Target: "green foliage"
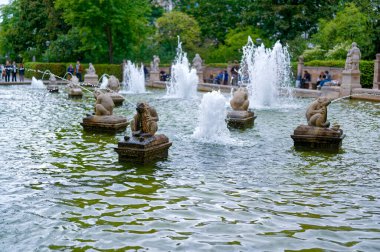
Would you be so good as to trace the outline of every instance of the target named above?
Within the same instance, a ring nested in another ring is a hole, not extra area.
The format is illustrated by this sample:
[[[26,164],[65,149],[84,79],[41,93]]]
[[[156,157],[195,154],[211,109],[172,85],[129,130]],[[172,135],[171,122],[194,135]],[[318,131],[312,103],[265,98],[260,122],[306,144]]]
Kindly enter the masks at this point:
[[[63,16],[66,22],[79,31],[81,46],[77,48],[77,52],[84,53],[86,57],[90,58],[95,62],[103,62],[107,59],[111,64],[114,60],[115,55],[118,61],[125,57],[125,53],[133,50],[135,44],[141,44],[145,38],[147,31],[147,25],[148,21],[146,16],[150,11],[150,6],[148,0],[141,0],[137,1],[131,0],[88,1],[82,0],[56,0],[55,3],[57,9],[64,11]]]
[[[321,46],[317,45],[319,46],[317,46],[313,48],[307,49],[303,52],[302,56],[303,56],[305,61],[321,60],[325,59],[325,56],[326,50],[321,49]]]
[[[326,54],[325,55],[327,60],[340,59],[346,59],[348,50],[352,47],[351,46],[349,42],[343,42],[334,46],[332,49],[328,50]]]
[[[48,70],[52,73],[59,76],[64,76],[66,72],[66,65],[63,63],[52,63],[32,62],[28,62],[24,64],[24,65],[26,69],[25,73],[25,77],[28,78],[36,77],[37,79],[41,79],[43,75],[42,73],[36,71],[38,70],[43,72],[47,70]],[[50,76],[47,74],[45,74],[44,79],[49,79]],[[29,71],[32,70],[34,71]]]
[[[227,34],[226,39],[224,45],[219,45],[217,49],[211,51],[209,46],[206,47],[203,54],[207,62],[226,62],[240,59],[242,55],[242,48],[247,42],[248,36],[250,36],[254,42],[256,39],[260,38],[263,43],[269,46],[270,44],[269,40],[265,39],[262,35],[261,31],[248,27],[244,29],[239,28],[232,30]]]
[[[200,44],[200,29],[197,21],[193,18],[184,13],[176,11],[172,11],[164,14],[163,16],[157,19],[157,33],[155,37],[155,40],[158,44],[159,53],[161,60],[165,61],[173,59],[176,52],[176,48],[178,43],[178,36],[179,36],[183,46],[183,50],[190,54],[194,54]],[[164,53],[165,50],[168,53]]]
[[[321,49],[328,50],[335,46],[341,44],[356,42],[361,50],[363,58],[370,58],[374,56],[373,29],[366,14],[361,12],[353,3],[347,5],[343,10],[338,12],[335,18],[331,20],[322,19],[319,24],[320,28],[319,32],[315,34],[313,38],[316,44],[321,45]]]

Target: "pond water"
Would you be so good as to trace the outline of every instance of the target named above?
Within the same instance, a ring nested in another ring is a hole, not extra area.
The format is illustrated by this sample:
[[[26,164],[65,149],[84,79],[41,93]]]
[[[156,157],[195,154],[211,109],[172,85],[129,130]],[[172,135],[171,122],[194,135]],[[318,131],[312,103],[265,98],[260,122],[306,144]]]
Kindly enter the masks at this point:
[[[380,154],[380,103],[342,100],[329,106],[329,120],[340,124],[346,135],[341,153],[327,154],[316,152],[295,152],[290,135],[299,124],[305,123],[304,112],[310,99],[297,99],[290,108],[256,110],[257,119],[253,128],[245,130],[231,130],[231,144],[204,143],[193,138],[192,134],[197,125],[198,109],[202,93],[194,100],[164,99],[165,90],[151,90],[149,94],[125,95],[132,103],[143,100],[156,107],[160,118],[158,131],[167,135],[173,143],[167,160],[144,166],[118,163],[118,156],[113,149],[126,133],[111,135],[87,133],[83,131],[80,123],[85,114],[92,112],[94,100],[90,93],[80,100],[67,99],[67,93],[52,94],[43,89],[35,89],[29,86],[0,86],[0,238],[0,251],[105,251],[110,250],[167,251],[297,251],[309,249],[313,251],[380,251]],[[115,110],[115,114],[133,117],[134,107],[127,103]]]

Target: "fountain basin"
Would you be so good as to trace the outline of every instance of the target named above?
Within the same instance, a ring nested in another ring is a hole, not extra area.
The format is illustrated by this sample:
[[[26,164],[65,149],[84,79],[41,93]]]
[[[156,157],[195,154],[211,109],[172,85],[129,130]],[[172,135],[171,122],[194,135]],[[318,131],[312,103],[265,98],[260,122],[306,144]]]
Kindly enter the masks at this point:
[[[325,128],[304,125],[300,125],[294,130],[294,134],[290,136],[294,142],[294,146],[296,150],[313,150],[329,152],[335,152],[333,153],[339,152],[340,148],[342,145],[342,141],[345,136],[341,129]]]
[[[228,112],[226,120],[228,127],[237,128],[246,128],[250,127],[254,125],[254,120],[255,120],[257,116],[254,115],[254,112],[249,110],[250,111],[232,111]]]
[[[162,134],[146,137],[137,137],[133,136],[131,137],[125,136],[124,141],[120,141],[115,149],[119,156],[119,162],[147,163],[155,160],[166,159],[168,156],[168,150],[172,144],[166,136]]]
[[[52,93],[60,92],[59,91],[59,86],[54,84],[49,85],[47,86],[47,90]]]
[[[121,106],[123,103],[125,99],[121,94],[115,93],[109,93],[109,94],[111,97],[116,107],[117,106]]]
[[[84,130],[99,131],[116,132],[120,131],[124,131],[128,125],[127,119],[121,116],[112,115],[108,116],[100,116],[93,115],[83,118],[83,122],[80,124],[83,126]]]

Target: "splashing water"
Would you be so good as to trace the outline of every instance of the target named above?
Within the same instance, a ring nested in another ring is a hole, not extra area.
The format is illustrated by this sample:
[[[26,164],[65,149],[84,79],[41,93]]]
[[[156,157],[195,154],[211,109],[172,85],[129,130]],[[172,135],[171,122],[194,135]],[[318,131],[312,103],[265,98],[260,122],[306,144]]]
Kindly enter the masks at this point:
[[[167,83],[167,97],[176,98],[193,98],[197,97],[197,86],[199,81],[197,76],[196,69],[190,69],[190,65],[188,60],[187,55],[182,49],[182,44],[178,36],[178,43],[177,54],[175,59],[171,68],[171,78],[169,83]]]
[[[249,37],[248,42],[243,48],[243,55],[239,72],[241,78],[240,85],[247,85],[250,95],[250,106],[254,108],[266,108],[283,107],[285,102],[289,104],[289,97],[291,100],[291,90],[290,86],[291,82],[290,57],[286,47],[283,47],[279,41],[277,41],[272,49],[266,48],[263,44],[258,47],[255,46],[251,38]],[[280,98],[280,94],[288,98],[284,100]]]
[[[140,68],[139,68],[137,64],[136,65],[131,62],[132,61],[127,61],[127,64],[123,73],[125,82],[124,84],[124,88],[123,92],[126,93],[144,93],[146,92],[145,85],[145,81],[144,68],[143,63]]]
[[[32,77],[31,86],[34,88],[43,88],[45,87],[43,81],[41,80],[37,80],[34,76]]]
[[[230,133],[228,129],[225,121],[226,115],[226,107],[225,109],[226,98],[218,91],[212,91],[204,94],[200,105],[199,118],[198,126],[193,133],[192,137],[198,140],[206,142],[219,143],[226,143],[231,142]]]
[[[108,78],[105,76],[102,77],[102,82],[100,86],[100,89],[107,89],[108,82]]]

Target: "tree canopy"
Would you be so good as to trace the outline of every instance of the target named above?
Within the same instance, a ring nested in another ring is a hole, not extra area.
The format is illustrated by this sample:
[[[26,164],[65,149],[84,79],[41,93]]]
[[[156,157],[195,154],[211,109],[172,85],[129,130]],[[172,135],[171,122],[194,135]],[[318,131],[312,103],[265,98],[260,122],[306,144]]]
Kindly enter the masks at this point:
[[[248,35],[262,40],[267,46],[271,46],[278,40],[289,45],[289,50],[295,59],[302,54],[315,58],[343,58],[346,49],[352,41],[357,42],[365,59],[373,59],[375,54],[380,51],[380,6],[377,0],[294,0],[290,1],[278,0],[256,0],[248,1],[226,0],[173,0],[174,10],[167,10],[167,1],[144,0],[14,0],[9,5],[1,6],[0,41],[0,59],[6,58],[30,60],[34,56],[43,61],[74,61],[78,59],[89,62],[120,62],[126,58],[136,61],[150,61],[153,54],[158,54],[163,62],[170,62],[174,57],[177,44],[177,36],[181,36],[184,48],[190,56],[199,53],[208,63],[239,59],[241,55],[241,47],[246,41]]]

